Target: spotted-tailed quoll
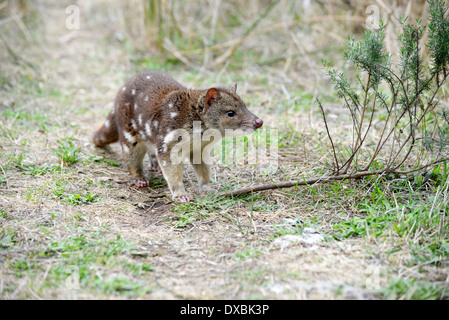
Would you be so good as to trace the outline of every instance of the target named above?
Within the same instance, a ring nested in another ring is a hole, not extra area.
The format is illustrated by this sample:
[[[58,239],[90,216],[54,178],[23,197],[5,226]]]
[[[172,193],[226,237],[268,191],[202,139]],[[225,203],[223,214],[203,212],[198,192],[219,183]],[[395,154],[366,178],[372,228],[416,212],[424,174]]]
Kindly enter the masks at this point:
[[[150,184],[143,171],[143,157],[148,153],[151,165],[149,170],[161,172],[166,180],[175,201],[188,202],[193,199],[186,191],[182,179],[184,162],[190,160],[198,179],[200,193],[209,192],[210,172],[210,148],[231,131],[242,134],[250,134],[263,125],[263,121],[248,110],[244,102],[236,93],[237,86],[228,89],[216,87],[205,90],[194,90],[185,88],[170,76],[158,71],[143,71],[134,76],[120,88],[113,106],[104,123],[94,134],[93,141],[96,146],[101,147],[119,141],[123,152],[123,157],[136,187],[146,187]],[[201,138],[195,148],[195,133],[204,134],[207,130],[214,131],[213,138]],[[178,161],[174,155],[181,157],[183,161]]]

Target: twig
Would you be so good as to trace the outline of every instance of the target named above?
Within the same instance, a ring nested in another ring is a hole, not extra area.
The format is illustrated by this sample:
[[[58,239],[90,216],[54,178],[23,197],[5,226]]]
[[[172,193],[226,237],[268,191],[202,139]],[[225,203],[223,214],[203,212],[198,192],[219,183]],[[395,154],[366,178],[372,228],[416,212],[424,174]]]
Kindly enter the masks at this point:
[[[383,127],[381,135],[378,142],[376,146],[376,148],[369,162],[362,171],[367,171],[376,158],[380,151],[380,148],[379,148],[383,138],[387,125],[388,125],[391,114],[393,111],[393,107],[395,104],[396,99],[396,95],[394,95],[392,101],[390,110],[387,109],[388,114]]]
[[[212,73],[208,70],[197,65],[188,60],[187,58],[183,56],[181,52],[176,49],[176,47],[170,39],[166,38],[165,37],[164,41],[163,45],[162,45],[165,50],[169,52],[179,60],[189,67],[198,71],[205,74],[212,75]]]
[[[370,120],[369,125],[364,135],[359,144],[359,141],[361,137],[361,134],[364,116],[367,105],[367,99],[369,88],[369,84],[371,76],[370,72],[368,76],[367,85],[365,91],[364,104],[363,102],[362,112],[359,125],[358,130],[356,141],[354,145],[352,154],[342,167],[343,173],[347,173],[348,170],[352,161],[362,146],[368,133],[372,123],[372,120],[374,115],[375,103],[377,94],[377,90],[378,86],[377,85],[374,101],[373,109]]]
[[[324,122],[328,137],[331,143],[332,148],[335,162],[336,168],[336,174],[339,174],[339,170],[340,170],[339,164],[336,153],[332,138],[329,131],[327,122],[324,110],[321,103],[317,98],[316,100],[322,113],[323,118]]]
[[[361,134],[364,117],[365,112],[367,105],[368,94],[369,90],[371,75],[371,73],[369,73],[368,76],[364,99],[361,116],[360,119],[360,123],[357,135],[356,141],[354,146],[354,150],[357,146],[360,138],[361,138]]]
[[[9,189],[9,184],[6,173],[2,165],[0,163],[0,167],[2,171],[5,178],[6,186],[7,189]]]
[[[224,53],[216,59],[215,63],[215,66],[220,65],[222,64],[232,56],[238,48],[244,41],[252,32],[258,25],[269,13],[280,1],[281,0],[277,0],[272,2],[271,2],[264,12],[260,15],[244,33],[238,40],[235,44]]]
[[[1,38],[8,52],[11,56],[12,57],[15,64],[20,64],[20,62],[21,62],[31,68],[36,71],[38,71],[37,67],[36,66],[17,54],[11,47],[8,42],[6,38],[0,33]]]

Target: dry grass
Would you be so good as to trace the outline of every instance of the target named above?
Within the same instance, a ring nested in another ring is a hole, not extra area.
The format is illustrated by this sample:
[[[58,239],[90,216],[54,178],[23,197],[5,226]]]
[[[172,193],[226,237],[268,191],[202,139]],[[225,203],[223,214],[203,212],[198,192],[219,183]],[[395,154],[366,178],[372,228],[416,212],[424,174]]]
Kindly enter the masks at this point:
[[[334,240],[334,226],[366,214],[360,204],[370,199],[376,180],[358,181],[267,192],[231,200],[208,198],[186,205],[171,203],[164,180],[155,174],[154,185],[147,190],[132,188],[117,145],[106,151],[96,149],[90,141],[91,135],[110,109],[117,89],[125,79],[141,68],[150,67],[165,69],[187,86],[202,88],[214,84],[229,85],[237,80],[240,94],[254,112],[262,117],[267,127],[279,128],[279,171],[265,176],[261,167],[243,164],[218,164],[213,171],[214,191],[273,181],[297,179],[323,173],[330,165],[332,157],[318,108],[313,105],[314,96],[326,96],[330,120],[341,145],[350,140],[351,123],[335,100],[319,67],[319,58],[342,48],[347,30],[357,32],[364,17],[360,7],[348,7],[336,1],[324,1],[322,5],[283,0],[242,42],[231,57],[219,64],[215,64],[239,39],[267,4],[256,0],[241,10],[240,3],[224,1],[191,2],[183,7],[176,2],[157,1],[162,17],[149,22],[143,17],[147,2],[133,1],[122,4],[118,1],[80,2],[81,29],[72,31],[65,28],[65,7],[71,3],[41,2],[20,10],[19,21],[6,21],[1,33],[11,50],[2,49],[0,154],[0,231],[0,296],[4,299],[91,299],[95,298],[246,299],[256,298],[275,299],[335,299],[410,298],[414,292],[430,285],[442,288],[448,271],[447,260],[442,260],[437,267],[425,262],[415,263],[413,241],[406,237],[402,238],[390,230],[380,236],[370,234]],[[302,242],[278,245],[273,240],[287,234],[301,235],[307,226],[323,234],[326,241],[310,244]],[[75,164],[66,165],[54,154],[60,140],[71,137],[77,151]],[[395,288],[387,290],[398,277],[408,281],[427,281],[424,285],[391,295]],[[67,281],[74,278],[73,267],[81,274],[80,287],[73,289]],[[195,191],[195,179],[191,170],[185,174],[186,187]],[[164,32],[150,33],[145,27],[152,24],[165,28]],[[15,15],[9,8],[1,8],[0,20]],[[147,48],[159,40],[161,51]],[[338,24],[325,17],[338,16]]]

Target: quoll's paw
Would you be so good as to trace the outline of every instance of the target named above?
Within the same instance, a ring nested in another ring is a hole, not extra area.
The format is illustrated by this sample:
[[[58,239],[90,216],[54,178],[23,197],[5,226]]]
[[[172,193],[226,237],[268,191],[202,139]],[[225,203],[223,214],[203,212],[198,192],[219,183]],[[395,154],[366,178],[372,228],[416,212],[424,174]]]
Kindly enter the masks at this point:
[[[149,168],[150,171],[155,172],[162,174],[162,170],[161,170],[160,166],[156,165],[158,166],[154,166],[152,164]]]
[[[183,196],[178,196],[173,198],[174,201],[185,202],[190,202],[193,198],[189,195],[181,195]]]
[[[138,179],[134,179],[133,182],[134,185],[140,188],[148,187],[149,185],[149,180],[146,178],[140,178]]]

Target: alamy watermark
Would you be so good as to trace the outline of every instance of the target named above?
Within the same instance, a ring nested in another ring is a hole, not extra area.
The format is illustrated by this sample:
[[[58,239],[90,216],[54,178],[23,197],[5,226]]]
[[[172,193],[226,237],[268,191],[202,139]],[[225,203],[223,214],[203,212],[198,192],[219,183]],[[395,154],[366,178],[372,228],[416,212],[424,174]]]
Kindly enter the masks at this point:
[[[75,290],[80,289],[80,271],[78,266],[74,265],[71,265],[66,268],[66,274],[69,276],[66,278],[65,285],[66,289],[71,290]]]
[[[380,27],[380,10],[378,6],[374,5],[370,5],[366,8],[365,12],[367,15],[367,17],[365,21],[364,27],[369,30],[378,30]]]
[[[78,6],[74,5],[69,5],[68,7],[67,5],[65,12],[68,16],[66,18],[65,24],[67,29],[72,30],[79,30],[80,28],[80,10]]]
[[[238,162],[242,162],[246,165],[257,165],[263,167],[268,167],[272,170],[277,170],[278,164],[278,129],[268,128],[260,129],[256,131],[252,130],[247,131],[240,129],[234,130],[226,129],[223,136],[223,133],[216,129],[201,130],[201,121],[194,121],[192,133],[184,129],[177,129],[170,132],[165,136],[163,146],[160,151],[165,152],[168,144],[173,143],[170,152],[170,162],[174,165],[191,161],[194,165],[204,163],[210,165],[214,162],[220,161],[224,164],[233,164]]]
[[[372,267],[370,267],[365,270],[365,273],[367,277],[365,283],[367,289],[374,291],[376,291],[380,289],[380,268],[376,266]]]

